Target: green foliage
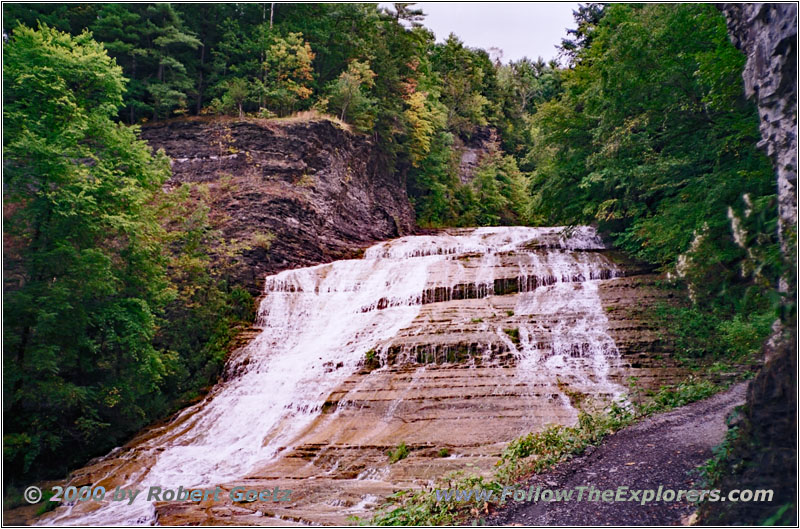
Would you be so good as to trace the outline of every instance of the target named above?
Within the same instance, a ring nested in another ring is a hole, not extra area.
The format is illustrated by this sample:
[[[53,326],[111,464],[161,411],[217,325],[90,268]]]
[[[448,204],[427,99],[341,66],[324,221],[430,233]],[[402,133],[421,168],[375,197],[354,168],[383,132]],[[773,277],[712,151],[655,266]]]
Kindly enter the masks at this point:
[[[216,113],[229,114],[236,110],[240,119],[244,117],[244,107],[245,103],[252,101],[255,92],[254,88],[248,80],[237,77],[226,80],[220,85],[220,89],[224,90],[220,99],[215,99],[212,103],[212,108]]]
[[[4,52],[5,197],[4,410],[4,458],[15,476],[56,471],[116,444],[141,425],[193,397],[217,375],[235,331],[253,317],[253,297],[233,284],[230,269],[243,250],[269,251],[272,234],[255,232],[249,240],[229,241],[213,227],[203,187],[187,187],[165,195],[160,188],[170,172],[166,156],[152,155],[133,130],[114,123],[115,116],[131,123],[203,111],[269,117],[306,109],[330,110],[378,143],[386,169],[405,176],[420,226],[596,223],[620,248],[681,278],[693,300],[692,306],[660,306],[654,314],[665,323],[662,338],[673,342],[680,358],[746,362],[767,335],[781,300],[774,286],[785,270],[777,242],[776,200],[771,165],[755,146],[759,136],[756,109],[742,98],[741,73],[744,58],[728,41],[723,15],[706,4],[587,4],[576,11],[577,27],[562,44],[571,68],[526,58],[504,65],[493,63],[485,51],[467,47],[454,36],[439,44],[419,23],[423,14],[404,3],[388,9],[375,4],[276,4],[273,26],[262,4],[4,4],[9,39]],[[614,416],[518,443],[506,459],[555,460],[614,427],[626,415],[620,407]],[[471,181],[463,183],[458,172],[462,147],[489,126],[500,133],[501,150],[484,155]],[[713,389],[695,384],[653,395],[650,412],[706,395]],[[451,510],[429,505],[420,511],[399,510],[391,520],[454,520]],[[230,153],[236,148],[221,140],[220,149]]]
[[[511,329],[503,329],[504,333],[510,338],[513,343],[518,344],[519,344],[520,340],[519,332],[519,328],[515,328]]]
[[[264,96],[267,106],[277,111],[278,115],[286,115],[297,109],[298,102],[309,99],[313,91],[309,86],[313,78],[312,62],[315,56],[309,44],[304,41],[301,33],[288,33],[285,38],[276,37],[273,44],[269,47],[264,64],[265,75],[263,84]]]
[[[59,506],[59,502],[54,501],[50,501],[52,497],[56,494],[53,490],[48,490],[43,492],[43,496],[41,501],[41,505],[37,508],[36,513],[37,517],[42,515],[53,510]]]
[[[231,342],[240,328],[250,324],[254,316],[254,300],[250,293],[233,283],[226,275],[234,264],[238,252],[253,245],[268,249],[273,237],[271,233],[254,233],[246,244],[231,245],[211,223],[208,216],[210,209],[203,187],[186,184],[161,198],[160,217],[168,230],[165,242],[168,247],[170,289],[174,292],[174,298],[166,307],[155,342],[158,347],[171,353],[175,360],[174,372],[166,381],[162,397],[169,410],[197,397],[197,391],[213,383],[220,372]],[[214,256],[210,255],[213,247],[219,250]],[[220,248],[229,248],[230,252],[219,252]]]
[[[404,459],[408,456],[410,452],[405,442],[401,441],[395,449],[387,451],[388,458],[392,464]]]
[[[432,60],[435,70],[442,78],[442,101],[447,109],[447,126],[454,133],[468,138],[475,132],[476,127],[488,124],[487,115],[490,102],[483,92],[489,80],[485,77],[494,75],[494,71],[487,59],[481,56],[482,50],[470,50],[452,33],[444,44],[435,48]]]
[[[445,458],[450,456],[450,452],[449,449],[445,448],[443,448],[439,450],[437,454],[439,458]]]
[[[526,191],[529,185],[527,176],[519,170],[513,157],[497,152],[491,153],[482,159],[472,181],[463,185],[456,175],[451,148],[451,135],[442,137],[447,142],[435,143],[428,156],[420,162],[419,169],[412,169],[411,173],[414,183],[415,205],[419,224],[426,226],[480,226],[526,224],[530,216],[529,196]]]
[[[192,82],[187,69],[188,58],[187,53],[203,45],[186,27],[178,11],[171,4],[97,4],[97,17],[90,27],[96,39],[106,43],[109,52],[123,68],[125,76],[132,80],[126,98],[127,116],[132,123],[150,113],[153,120],[187,112],[189,94],[192,90]],[[81,27],[75,27],[72,31],[80,31]]]
[[[196,395],[198,389],[214,381],[238,325],[253,320],[253,299],[246,291],[229,285],[221,265],[213,272],[207,249],[218,245],[218,235],[209,227],[206,207],[191,198],[185,189],[165,194],[161,187],[169,175],[169,160],[161,153],[153,156],[149,147],[137,138],[137,129],[113,122],[122,103],[125,83],[121,70],[88,32],[74,37],[43,25],[37,30],[18,26],[4,49],[4,158],[6,215],[3,235],[8,244],[4,264],[4,460],[12,480],[63,474],[70,467],[121,443],[128,435]],[[268,246],[268,234],[255,234],[253,243]]]
[[[446,108],[427,92],[418,92],[410,95],[406,101],[407,107],[404,113],[404,118],[407,124],[409,132],[409,157],[413,167],[419,167],[420,163],[431,151],[434,138],[438,132],[446,126]]]
[[[374,86],[375,73],[371,70],[368,62],[362,62],[355,60],[350,62],[346,71],[342,72],[336,80],[332,82],[328,89],[328,109],[335,111],[341,120],[352,124],[361,132],[369,132],[374,125],[376,115],[375,110],[375,100],[367,96],[368,90]]]
[[[705,222],[724,243],[731,240],[726,208],[747,192],[771,193],[772,173],[768,161],[756,151],[757,119],[753,106],[742,103],[740,74],[744,58],[728,41],[724,19],[713,7],[704,5],[652,5],[637,7],[622,4],[605,8],[605,14],[593,34],[592,43],[578,55],[586,60],[567,73],[565,94],[557,100],[542,105],[534,120],[550,144],[558,148],[553,155],[561,161],[538,176],[534,188],[542,204],[555,216],[597,221],[613,230],[624,247],[653,262],[666,263],[688,249],[694,231],[700,232]],[[558,213],[563,203],[556,198],[562,191],[575,193],[575,211]]]
[[[696,379],[691,377],[674,386],[663,386],[656,392],[643,397],[637,387],[633,384],[632,391],[637,401],[637,412],[641,415],[648,415],[664,411],[710,397],[722,388],[705,379]]]
[[[727,430],[724,440],[712,450],[713,456],[698,468],[704,487],[712,488],[719,483],[725,472],[729,457],[739,436],[739,427],[732,427]]]
[[[510,483],[531,472],[538,473],[574,455],[579,455],[589,446],[597,444],[607,435],[629,424],[635,416],[624,408],[615,403],[604,413],[592,415],[581,410],[578,423],[575,427],[551,426],[538,433],[532,433],[514,440],[506,447],[501,455],[496,472],[497,479],[502,483]]]
[[[533,168],[531,221],[545,224],[596,223],[623,250],[680,278],[692,298],[694,306],[660,310],[672,328],[678,354],[688,358],[725,355],[741,357],[758,348],[776,317],[780,298],[776,292],[777,281],[783,272],[777,238],[773,169],[758,148],[758,116],[753,105],[743,99],[741,73],[745,57],[730,44],[723,15],[712,6],[703,4],[614,4],[605,6],[589,5],[577,12],[579,27],[565,49],[572,58],[572,69],[563,72],[563,94],[540,104],[531,119],[531,147],[524,164]]]
[[[372,4],[275,4],[274,26],[268,19],[264,4],[146,4],[4,5],[5,20],[13,30],[16,20],[35,25],[37,20],[47,21],[75,35],[89,28],[123,70],[129,80],[120,116],[130,123],[167,118],[188,113],[272,117],[308,109],[334,113],[355,130],[374,137],[382,151],[381,159],[387,172],[405,174],[422,226],[461,226],[529,223],[532,217],[529,204],[527,175],[518,169],[531,170],[528,153],[532,140],[530,120],[538,105],[561,93],[561,73],[556,63],[523,59],[505,66],[493,63],[485,51],[467,47],[454,36],[437,45],[432,33],[420,25],[423,13],[407,4],[397,4],[391,9]],[[461,184],[457,163],[464,142],[489,126],[499,131],[506,156],[493,157],[469,186]]]
[[[168,159],[161,154],[153,158],[147,145],[137,139],[135,130],[112,122],[122,101],[124,82],[121,70],[88,33],[73,37],[43,25],[37,30],[19,26],[4,47],[4,199],[9,208],[3,235],[10,245],[5,265],[4,340],[4,415],[8,421],[4,434],[4,458],[16,476],[38,468],[62,469],[85,455],[87,447],[104,449],[140,426],[157,408],[158,388],[174,366],[171,357],[153,347],[158,312],[171,300],[160,244],[163,233],[151,204],[169,173]]]
[[[382,506],[370,521],[369,525],[386,526],[420,526],[453,525],[464,521],[466,513],[471,509],[484,506],[476,500],[461,502],[453,502],[437,501],[435,496],[433,486],[419,491],[399,491],[389,496],[386,504]],[[491,490],[498,496],[502,491],[502,487],[498,482],[476,475],[464,476],[462,472],[453,472],[446,476],[437,484],[437,488],[458,488],[462,489],[477,488]]]
[[[794,517],[791,516],[792,509],[794,506],[793,502],[782,505],[775,510],[774,514],[768,517],[761,522],[760,525],[765,526],[774,526],[779,525],[790,526],[794,525]]]
[[[364,362],[364,367],[370,370],[380,368],[380,359],[378,353],[375,349],[370,349],[365,353]]]
[[[746,362],[755,356],[769,333],[776,314],[768,308],[762,312],[751,312],[747,314],[734,314],[732,318],[728,319],[718,311],[712,312],[706,308],[697,306],[676,306],[659,302],[652,311],[652,319],[659,322],[659,333],[661,337],[674,345],[674,355],[681,360],[708,359],[717,358],[729,361]]]

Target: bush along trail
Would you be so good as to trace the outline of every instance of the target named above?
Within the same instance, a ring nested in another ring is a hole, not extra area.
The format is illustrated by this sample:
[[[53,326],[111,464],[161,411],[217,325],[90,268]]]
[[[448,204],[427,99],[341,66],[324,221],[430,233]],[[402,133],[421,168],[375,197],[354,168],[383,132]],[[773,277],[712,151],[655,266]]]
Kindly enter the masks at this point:
[[[494,525],[522,524],[527,525],[674,525],[687,522],[697,509],[696,504],[683,498],[679,501],[650,501],[644,504],[640,501],[574,501],[581,486],[607,490],[626,486],[631,490],[696,490],[705,488],[705,474],[712,470],[715,452],[723,448],[727,430],[727,420],[736,407],[744,403],[747,383],[738,383],[729,389],[710,398],[650,417],[610,436],[596,449],[587,449],[582,456],[525,481],[517,487],[526,490],[531,488],[577,490],[571,502],[511,502],[498,512],[478,521]]]

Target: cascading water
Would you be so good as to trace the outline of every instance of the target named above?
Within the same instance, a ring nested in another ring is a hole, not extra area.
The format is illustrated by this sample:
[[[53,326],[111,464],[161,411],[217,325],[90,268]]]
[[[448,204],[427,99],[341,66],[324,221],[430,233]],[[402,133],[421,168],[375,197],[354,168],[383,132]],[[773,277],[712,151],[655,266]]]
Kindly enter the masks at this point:
[[[318,415],[331,392],[361,367],[368,350],[383,350],[400,331],[409,327],[426,304],[517,293],[516,314],[537,316],[537,320],[521,323],[515,340],[498,327],[495,331],[516,358],[517,371],[522,380],[568,375],[582,389],[614,398],[621,389],[607,380],[608,359],[617,354],[595,283],[618,275],[614,266],[597,251],[605,248],[592,228],[580,227],[574,229],[509,227],[454,230],[448,234],[407,237],[374,245],[365,252],[364,258],[287,271],[267,278],[257,323],[262,330],[258,337],[229,360],[223,379],[204,401],[186,410],[127,453],[111,453],[121,463],[108,472],[108,484],[144,489],[153,485],[209,488],[244,476],[256,466],[277,458]],[[43,521],[49,524],[79,525],[94,524],[110,525],[154,523],[154,506],[140,498],[130,506],[122,502],[77,504],[60,508]],[[137,460],[147,463],[120,479],[120,465]]]

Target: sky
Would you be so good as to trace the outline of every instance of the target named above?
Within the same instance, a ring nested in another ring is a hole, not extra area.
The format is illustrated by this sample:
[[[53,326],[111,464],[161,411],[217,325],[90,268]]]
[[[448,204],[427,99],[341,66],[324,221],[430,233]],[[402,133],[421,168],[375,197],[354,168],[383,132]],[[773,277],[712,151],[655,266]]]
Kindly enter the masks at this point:
[[[572,12],[578,8],[578,3],[554,2],[477,2],[473,3],[461,2],[418,2],[416,7],[422,8],[426,15],[424,25],[435,33],[437,42],[443,42],[452,31],[468,46],[486,49],[497,47],[503,51],[502,61],[517,60],[525,56],[535,60],[540,55],[545,61],[557,56],[556,46],[566,34],[566,27],[575,28]]]

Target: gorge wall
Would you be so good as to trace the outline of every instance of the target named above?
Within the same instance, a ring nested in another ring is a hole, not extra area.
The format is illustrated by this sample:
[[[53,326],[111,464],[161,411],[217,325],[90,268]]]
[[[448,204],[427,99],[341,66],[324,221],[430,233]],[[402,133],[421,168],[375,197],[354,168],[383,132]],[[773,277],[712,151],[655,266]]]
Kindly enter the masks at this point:
[[[234,253],[233,276],[236,282],[256,295],[262,294],[264,276],[283,270],[350,257],[375,241],[407,234],[413,230],[414,216],[406,194],[405,182],[388,168],[375,144],[365,136],[352,134],[327,119],[289,120],[236,120],[197,118],[164,122],[143,127],[141,135],[154,149],[163,149],[170,158],[173,176],[168,185],[175,186],[185,182],[207,184],[211,224],[221,231],[227,247],[215,251]]]
[[[729,461],[726,475],[721,484],[723,488],[772,488],[776,498],[768,505],[737,503],[707,505],[700,516],[704,524],[759,524],[781,511],[782,515],[769,523],[797,524],[796,492],[797,334],[796,294],[797,120],[797,4],[780,4],[723,4],[731,40],[748,57],[743,75],[746,96],[755,100],[761,119],[762,146],[775,165],[779,210],[779,232],[788,272],[781,281],[781,291],[786,294],[781,322],[776,322],[773,334],[764,347],[765,365],[750,385],[743,420],[738,422],[739,437]]]

